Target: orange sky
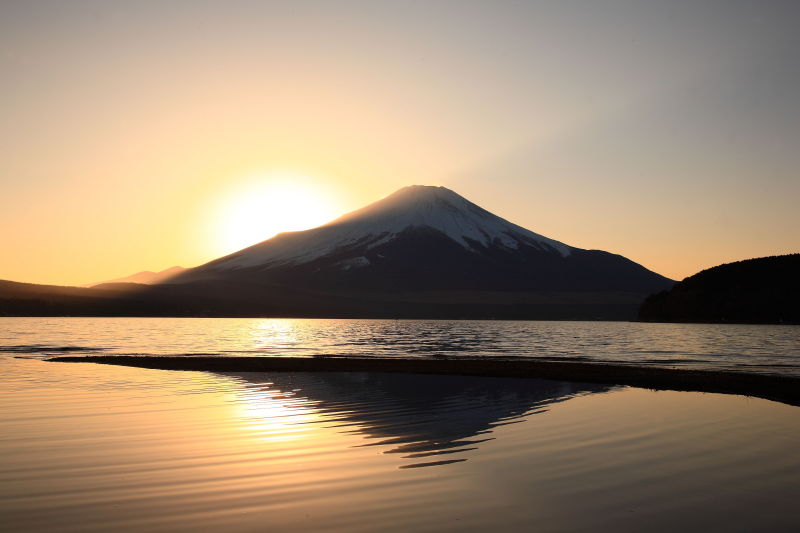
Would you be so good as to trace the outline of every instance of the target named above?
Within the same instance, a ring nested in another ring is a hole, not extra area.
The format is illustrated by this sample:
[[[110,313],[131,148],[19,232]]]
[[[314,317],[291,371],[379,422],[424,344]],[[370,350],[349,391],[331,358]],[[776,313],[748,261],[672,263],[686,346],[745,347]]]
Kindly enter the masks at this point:
[[[0,279],[57,284],[82,284],[175,265],[195,266],[230,251],[231,239],[219,238],[246,190],[266,187],[275,176],[297,181],[333,214],[352,210],[410,184],[444,185],[506,219],[571,245],[617,252],[666,276],[680,278],[724,261],[799,251],[800,71],[797,62],[796,6],[778,3],[770,10],[728,5],[722,13],[708,6],[644,6],[610,1],[581,6],[507,2],[423,4],[342,2],[119,3],[83,1],[52,4],[8,1],[0,6],[0,204]]]

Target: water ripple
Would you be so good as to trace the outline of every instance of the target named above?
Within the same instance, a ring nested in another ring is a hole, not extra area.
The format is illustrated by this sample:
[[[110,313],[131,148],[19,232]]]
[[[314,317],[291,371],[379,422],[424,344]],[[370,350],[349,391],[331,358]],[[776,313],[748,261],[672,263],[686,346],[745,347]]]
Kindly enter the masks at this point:
[[[459,358],[532,358],[656,365],[670,367],[800,375],[800,326],[661,324],[611,322],[549,322],[503,321],[222,319],[102,318],[14,318],[0,318],[0,354],[42,358],[63,353],[90,353],[149,355],[219,355],[280,356],[317,357],[321,356]],[[33,335],[38,342],[27,343]]]

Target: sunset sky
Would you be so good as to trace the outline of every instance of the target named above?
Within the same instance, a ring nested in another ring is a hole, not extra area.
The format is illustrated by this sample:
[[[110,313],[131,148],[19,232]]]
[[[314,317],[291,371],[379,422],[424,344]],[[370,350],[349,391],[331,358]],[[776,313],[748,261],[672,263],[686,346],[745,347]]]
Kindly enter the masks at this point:
[[[616,252],[676,280],[725,261],[800,251],[800,2],[792,1],[395,1],[136,1],[2,1],[0,11],[0,279],[53,284],[82,284],[175,265],[195,266],[283,230],[314,226],[412,184],[444,185],[505,219],[570,245]]]

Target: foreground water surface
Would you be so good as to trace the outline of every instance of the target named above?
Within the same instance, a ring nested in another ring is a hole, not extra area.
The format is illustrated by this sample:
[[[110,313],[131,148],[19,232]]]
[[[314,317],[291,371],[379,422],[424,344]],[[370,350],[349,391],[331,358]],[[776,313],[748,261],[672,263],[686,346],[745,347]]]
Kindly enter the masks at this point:
[[[798,531],[800,524],[795,505],[800,496],[800,408],[741,396],[664,391],[529,379],[358,373],[241,373],[179,372],[40,360],[51,353],[246,353],[272,355],[283,341],[301,355],[328,353],[333,345],[368,356],[370,327],[377,352],[402,355],[404,345],[416,356],[456,356],[466,353],[497,354],[500,346],[514,346],[506,333],[540,331],[539,345],[547,345],[547,333],[587,344],[595,331],[600,352],[588,350],[587,358],[614,351],[599,342],[635,335],[687,337],[692,328],[639,330],[629,324],[218,320],[202,319],[2,319],[0,367],[0,523],[9,531],[518,531]],[[736,327],[697,331],[679,346],[701,346],[699,338],[719,339],[716,347],[695,348],[693,359],[711,360],[747,336],[764,361],[778,358],[752,339],[774,337],[772,346],[796,347],[788,329]],[[431,348],[414,350],[411,331],[417,326],[418,342]],[[480,348],[481,336],[495,340]],[[311,337],[329,344],[311,346]],[[444,342],[448,329],[456,340]],[[459,351],[440,348],[459,344]]]

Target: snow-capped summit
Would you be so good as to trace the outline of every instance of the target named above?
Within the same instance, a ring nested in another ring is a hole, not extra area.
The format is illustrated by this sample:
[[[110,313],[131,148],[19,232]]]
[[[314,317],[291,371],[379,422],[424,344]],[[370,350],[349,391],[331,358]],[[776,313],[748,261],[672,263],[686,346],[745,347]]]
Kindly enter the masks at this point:
[[[476,251],[494,246],[510,249],[531,246],[543,251],[555,252],[564,257],[572,253],[570,246],[537,234],[494,215],[445,187],[413,185],[401,189],[385,198],[314,229],[280,234],[273,238],[213,262],[213,270],[247,268],[263,265],[275,266],[288,264],[299,265],[355,245],[368,250],[395,239],[405,231],[413,229],[425,229],[439,232],[467,250]],[[365,266],[363,256],[357,256],[348,264],[352,267]]]
[[[330,224],[380,232],[395,235],[410,227],[428,227],[439,231],[468,248],[472,248],[477,245],[485,247],[496,244],[510,248],[516,248],[523,243],[557,250],[563,257],[570,254],[570,246],[542,236],[505,220],[487,211],[447,188],[434,186],[412,185],[401,189],[382,200],[340,218]]]

